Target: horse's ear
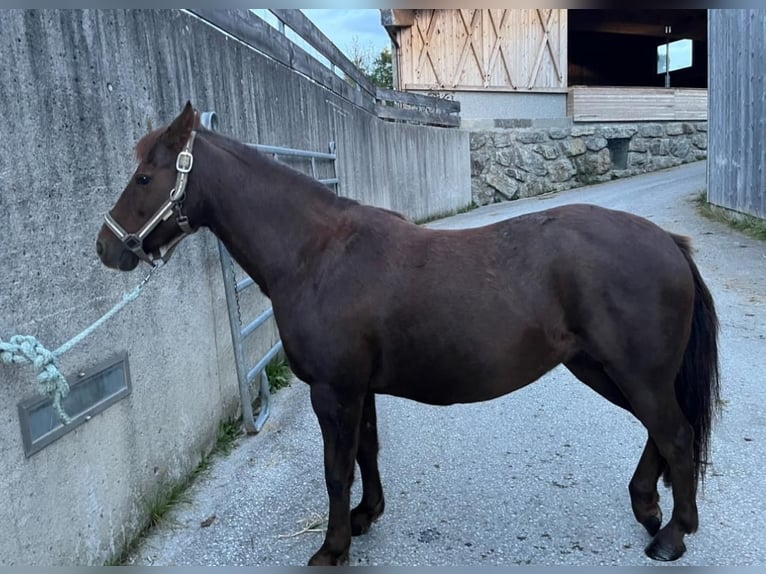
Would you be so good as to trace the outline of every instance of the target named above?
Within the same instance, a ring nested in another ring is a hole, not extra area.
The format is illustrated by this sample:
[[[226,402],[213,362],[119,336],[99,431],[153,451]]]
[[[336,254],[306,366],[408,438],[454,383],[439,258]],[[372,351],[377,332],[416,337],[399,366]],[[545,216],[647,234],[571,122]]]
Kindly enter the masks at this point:
[[[189,138],[193,129],[198,122],[197,115],[190,101],[188,101],[180,114],[175,118],[162,135],[160,140],[175,153],[180,152],[183,147]]]

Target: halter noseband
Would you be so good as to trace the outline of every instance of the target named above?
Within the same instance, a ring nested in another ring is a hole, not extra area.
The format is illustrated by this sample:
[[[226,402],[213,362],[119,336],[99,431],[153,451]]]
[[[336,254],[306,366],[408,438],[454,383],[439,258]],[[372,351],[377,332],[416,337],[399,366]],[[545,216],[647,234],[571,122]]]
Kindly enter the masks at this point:
[[[170,190],[169,197],[152,217],[135,233],[127,233],[108,212],[105,216],[105,222],[107,226],[126,247],[142,260],[154,267],[156,260],[146,253],[143,247],[144,240],[160,223],[167,220],[175,212],[176,222],[181,229],[183,233],[168,244],[165,254],[159,258],[164,264],[169,260],[175,248],[183,238],[195,232],[188,222],[188,218],[182,213],[182,203],[185,197],[185,192],[189,174],[193,164],[193,157],[191,152],[196,134],[193,130],[182,151],[177,155],[176,166],[177,176],[175,186]]]

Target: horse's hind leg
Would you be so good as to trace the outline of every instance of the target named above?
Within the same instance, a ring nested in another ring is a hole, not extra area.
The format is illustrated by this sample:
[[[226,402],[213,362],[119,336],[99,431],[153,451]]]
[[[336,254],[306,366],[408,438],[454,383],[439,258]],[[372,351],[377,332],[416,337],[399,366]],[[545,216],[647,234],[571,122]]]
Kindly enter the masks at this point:
[[[359,434],[359,443],[357,453],[357,462],[360,468],[363,489],[361,501],[351,512],[351,532],[353,536],[361,535],[367,532],[372,524],[384,511],[384,499],[378,464],[378,453],[379,445],[378,440],[375,396],[373,392],[368,392],[365,398]]]
[[[642,524],[651,536],[656,535],[662,524],[662,513],[659,504],[659,494],[657,490],[657,484],[660,476],[665,466],[665,462],[659,452],[653,439],[649,436],[640,459],[629,486],[632,508],[637,521]]]
[[[678,559],[685,551],[684,534],[696,532],[698,525],[698,515],[696,503],[696,482],[693,449],[694,431],[683,413],[675,395],[674,375],[669,373],[662,377],[656,372],[642,377],[621,374],[613,376],[630,403],[636,416],[647,429],[655,447],[648,446],[642,457],[644,473],[637,472],[631,483],[641,491],[641,485],[648,488],[648,484],[663,471],[662,458],[666,463],[671,476],[674,505],[671,520],[659,530],[646,549],[647,555],[654,559],[666,561]]]
[[[636,520],[646,528],[650,535],[654,536],[660,528],[662,519],[662,513],[659,504],[659,495],[657,489],[657,482],[665,464],[650,435],[629,485],[631,504]],[[630,405],[620,389],[606,373],[601,364],[585,354],[581,353],[569,361],[565,365],[578,379],[609,401],[635,415]]]

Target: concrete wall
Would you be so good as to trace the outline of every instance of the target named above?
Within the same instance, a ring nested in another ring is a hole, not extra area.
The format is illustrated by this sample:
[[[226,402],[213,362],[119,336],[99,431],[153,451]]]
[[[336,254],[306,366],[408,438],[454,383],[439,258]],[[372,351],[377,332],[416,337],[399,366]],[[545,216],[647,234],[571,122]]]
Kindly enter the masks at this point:
[[[167,123],[190,98],[198,109],[218,111],[221,131],[249,141],[325,151],[329,139],[338,142],[341,193],[421,217],[453,210],[470,203],[468,134],[460,131],[386,124],[184,12],[123,10],[7,10],[0,12],[0,214],[0,337],[4,340],[15,334],[33,334],[53,349],[95,320],[141,279],[141,271],[125,274],[105,269],[95,256],[94,241],[103,218],[133,171],[132,145],[149,129]],[[157,491],[184,478],[212,444],[219,421],[235,414],[239,403],[215,238],[206,230],[186,240],[137,301],[61,360],[61,369],[69,376],[123,350],[129,354],[133,393],[30,458],[24,457],[16,407],[19,400],[36,395],[32,368],[0,366],[0,508],[0,565],[96,565],[115,556],[145,523],[147,506]]]

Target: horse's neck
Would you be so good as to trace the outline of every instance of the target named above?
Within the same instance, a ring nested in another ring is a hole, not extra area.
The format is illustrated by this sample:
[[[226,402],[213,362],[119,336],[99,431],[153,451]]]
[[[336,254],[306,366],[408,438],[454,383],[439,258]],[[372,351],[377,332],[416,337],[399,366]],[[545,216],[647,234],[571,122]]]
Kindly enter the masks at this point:
[[[224,150],[218,150],[210,159],[209,174],[214,174],[215,186],[206,186],[204,203],[205,223],[223,243],[231,255],[267,295],[277,284],[296,276],[296,270],[317,251],[316,247],[322,244],[340,219],[340,211],[334,204],[330,195],[296,172],[284,169],[252,151],[244,157],[231,155]]]

